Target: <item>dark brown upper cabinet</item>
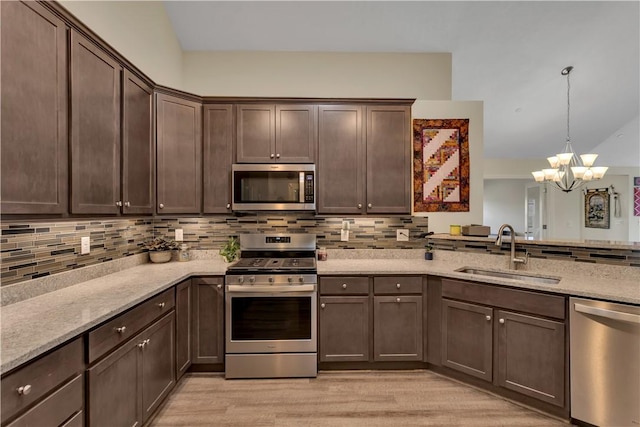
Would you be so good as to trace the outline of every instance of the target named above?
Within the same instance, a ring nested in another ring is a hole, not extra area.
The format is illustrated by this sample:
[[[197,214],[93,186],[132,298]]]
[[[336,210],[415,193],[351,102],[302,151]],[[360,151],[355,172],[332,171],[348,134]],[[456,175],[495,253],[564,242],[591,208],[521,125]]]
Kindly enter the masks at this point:
[[[152,101],[154,92],[150,86],[127,70],[125,70],[124,75],[122,108],[123,112],[122,132],[123,136],[122,147],[122,211],[126,214],[153,214],[154,200],[154,168],[155,148],[153,144]]]
[[[67,28],[62,21],[36,2],[14,2],[2,1],[1,6],[2,22],[1,29],[1,171],[1,208],[3,214],[61,214],[67,212],[68,164],[68,126],[67,47]]]
[[[371,214],[386,213],[384,214],[406,214],[411,212],[411,109],[407,106],[366,106],[366,113],[366,213]]]
[[[156,98],[157,148],[157,214],[195,214],[200,213],[202,204],[202,104],[175,96],[158,93]]]
[[[362,205],[364,200],[365,178],[365,146],[363,136],[363,107],[355,105],[319,105],[318,134],[318,144],[317,187],[319,191],[317,205],[319,214],[359,214],[363,212]]]
[[[406,214],[411,212],[411,142],[410,129],[411,111],[408,105],[325,105],[319,107],[318,156],[318,185],[319,191],[318,214]]]
[[[317,132],[317,109],[316,105],[296,104],[239,104],[237,108],[237,133],[236,162],[241,163],[313,163],[315,159]]]
[[[233,162],[233,125],[234,121],[232,104],[214,104],[204,106],[203,111],[204,130],[203,141],[203,193],[204,213],[231,213],[231,166]]]
[[[71,37],[71,214],[118,214],[122,203],[120,182],[121,82],[122,68],[120,64],[83,36],[72,29]]]

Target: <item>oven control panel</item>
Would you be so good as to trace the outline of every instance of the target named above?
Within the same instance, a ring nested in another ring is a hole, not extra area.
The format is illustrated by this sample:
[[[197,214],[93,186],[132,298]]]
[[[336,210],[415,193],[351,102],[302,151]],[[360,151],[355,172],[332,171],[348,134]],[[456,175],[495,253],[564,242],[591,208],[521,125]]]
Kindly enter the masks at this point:
[[[228,285],[244,285],[248,286],[255,285],[276,285],[280,286],[285,285],[291,285],[291,286],[307,284],[317,284],[317,275],[313,274],[229,274],[225,276],[225,283]]]

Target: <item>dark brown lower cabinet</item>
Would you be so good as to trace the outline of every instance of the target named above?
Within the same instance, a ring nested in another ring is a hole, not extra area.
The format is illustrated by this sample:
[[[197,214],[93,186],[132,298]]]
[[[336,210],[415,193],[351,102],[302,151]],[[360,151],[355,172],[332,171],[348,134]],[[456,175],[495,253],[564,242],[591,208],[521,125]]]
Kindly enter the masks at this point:
[[[493,341],[492,308],[468,303],[442,299],[442,365],[488,381],[492,381],[493,375],[492,345]]]
[[[320,298],[319,323],[319,362],[347,362],[351,361],[364,362],[369,361],[370,355],[369,349],[370,345],[370,312],[369,308],[370,302],[368,296],[324,296]]]
[[[191,323],[192,313],[192,298],[191,279],[181,282],[176,287],[175,307],[176,317],[176,380],[180,379],[191,365],[191,351],[192,329]]]
[[[497,381],[498,385],[555,405],[560,407],[564,406],[565,380],[564,352],[565,346],[565,325],[561,322],[499,310],[496,310],[497,324]]]
[[[115,425],[122,426],[141,426],[170,392],[175,383],[175,313],[171,312],[160,319],[88,370],[88,421],[91,426]]]
[[[374,305],[374,361],[421,361],[423,357],[423,321],[422,296],[412,295],[400,295],[396,296],[375,296],[373,301]]]
[[[202,277],[192,279],[192,361],[193,365],[202,364],[224,364],[224,277]]]

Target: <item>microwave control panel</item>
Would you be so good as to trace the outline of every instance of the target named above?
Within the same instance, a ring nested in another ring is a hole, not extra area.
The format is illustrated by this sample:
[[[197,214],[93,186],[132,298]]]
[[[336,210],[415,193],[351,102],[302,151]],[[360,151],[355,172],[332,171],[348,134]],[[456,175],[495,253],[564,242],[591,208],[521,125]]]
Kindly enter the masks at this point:
[[[305,173],[304,186],[304,190],[305,202],[313,203],[314,201],[314,177],[313,173]]]

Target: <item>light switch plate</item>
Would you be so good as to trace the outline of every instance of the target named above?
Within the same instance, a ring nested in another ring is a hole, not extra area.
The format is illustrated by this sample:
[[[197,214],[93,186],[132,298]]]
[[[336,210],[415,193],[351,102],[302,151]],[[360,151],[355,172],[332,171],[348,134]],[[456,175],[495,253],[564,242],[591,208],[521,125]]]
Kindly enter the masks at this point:
[[[183,241],[183,229],[175,229],[175,240],[178,241]]]
[[[397,229],[397,231],[396,235],[397,241],[409,241],[409,230],[407,229]]]
[[[90,237],[88,236],[83,236],[85,237],[81,237],[81,254],[89,254],[90,252]]]
[[[349,241],[349,230],[346,230],[342,229],[341,232],[341,241]]]

